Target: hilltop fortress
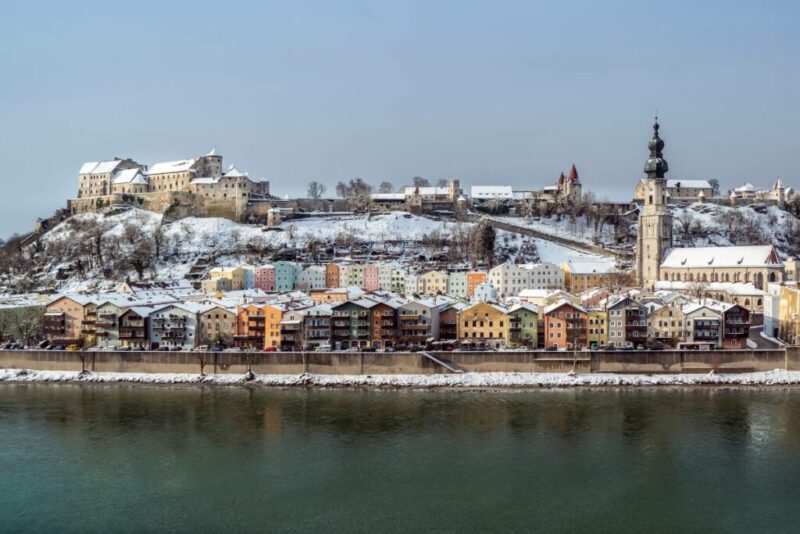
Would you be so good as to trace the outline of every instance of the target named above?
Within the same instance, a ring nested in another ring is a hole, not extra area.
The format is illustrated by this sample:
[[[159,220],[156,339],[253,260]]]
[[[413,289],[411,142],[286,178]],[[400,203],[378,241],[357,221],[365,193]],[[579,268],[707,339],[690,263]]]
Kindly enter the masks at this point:
[[[222,157],[213,150],[208,154],[190,159],[156,163],[148,167],[129,158],[106,161],[84,163],[78,173],[78,197],[68,200],[68,208],[71,214],[95,211],[116,204],[132,204],[154,212],[177,215],[219,216],[239,221],[249,212],[260,211],[258,205],[263,204],[265,209],[269,209],[270,190],[268,181],[253,181],[244,173],[231,166],[223,171]]]

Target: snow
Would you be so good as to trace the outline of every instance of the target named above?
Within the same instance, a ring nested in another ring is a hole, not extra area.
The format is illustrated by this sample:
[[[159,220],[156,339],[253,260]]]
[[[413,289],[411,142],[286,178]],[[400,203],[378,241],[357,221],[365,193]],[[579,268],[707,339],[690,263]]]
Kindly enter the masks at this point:
[[[514,217],[501,216],[492,218],[514,225],[528,228],[582,242],[593,244],[596,238],[601,242],[608,244],[614,244],[614,227],[605,223],[596,236],[593,225],[588,224],[584,216],[577,217],[574,222],[568,217],[563,217],[559,220],[557,216],[547,217],[531,220],[521,217]]]
[[[197,160],[195,159],[190,159],[186,160],[182,160],[163,162],[156,163],[149,167],[145,174],[151,175],[178,172],[193,172],[192,167]]]
[[[706,180],[667,180],[667,188],[691,188],[708,189],[712,189],[711,184]]]
[[[661,267],[676,268],[706,268],[711,267],[724,268],[763,267],[775,264],[769,261],[774,248],[770,245],[762,246],[743,246],[709,247],[673,248],[668,251]]]
[[[79,174],[104,174],[113,172],[121,162],[120,160],[108,160],[110,161],[92,162],[87,162],[82,165],[79,171]]]
[[[800,371],[790,371],[779,369],[763,372],[728,374],[711,372],[706,374],[660,374],[654,375],[597,373],[593,374],[565,373],[478,373],[415,375],[406,374],[386,375],[345,375],[293,374],[255,375],[253,380],[247,381],[244,375],[215,375],[152,373],[86,373],[82,376],[78,371],[42,371],[7,369],[0,369],[0,382],[18,383],[125,383],[184,385],[198,384],[219,385],[243,385],[285,387],[291,386],[417,388],[536,388],[688,386],[783,386],[800,384]]]
[[[112,182],[114,184],[136,184],[143,185],[148,183],[145,177],[143,176],[138,168],[132,169],[124,169],[116,174]]]
[[[567,261],[578,262],[584,262],[596,264],[604,264],[612,267],[616,264],[612,258],[600,256],[578,251],[552,242],[539,239],[534,239],[538,252],[540,261],[560,265]]]
[[[498,198],[503,199],[510,199],[514,196],[513,191],[511,186],[471,186],[470,193],[471,198],[476,199],[494,199]]]

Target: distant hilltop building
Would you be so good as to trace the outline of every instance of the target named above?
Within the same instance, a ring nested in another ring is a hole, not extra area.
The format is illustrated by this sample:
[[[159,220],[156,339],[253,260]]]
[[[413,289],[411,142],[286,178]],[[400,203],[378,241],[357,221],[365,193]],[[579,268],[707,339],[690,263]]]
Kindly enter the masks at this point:
[[[707,180],[671,180],[666,180],[666,199],[667,203],[689,203],[698,201],[700,199],[711,199],[714,195],[714,186]],[[645,179],[640,181],[635,190],[634,199],[638,201],[644,201],[647,187]]]
[[[71,214],[93,211],[115,204],[133,204],[152,211],[163,213],[174,206],[186,213],[198,215],[219,216],[240,220],[254,202],[270,198],[269,181],[252,181],[248,175],[231,166],[223,170],[222,157],[212,150],[209,154],[189,159],[156,163],[148,167],[129,158],[84,163],[78,171],[78,193],[76,198],[70,199],[68,206]]]
[[[469,204],[476,208],[494,202],[503,202],[513,205],[529,200],[568,204],[578,203],[582,195],[582,188],[577,169],[573,163],[568,175],[561,173],[555,184],[538,190],[516,190],[510,185],[475,185],[470,187],[468,196],[464,194],[459,180],[453,179],[449,180],[446,186],[408,186],[398,193],[376,193],[370,195],[371,203],[376,206],[391,209],[406,210],[418,213],[430,213],[438,211],[455,211]]]
[[[554,185],[546,186],[542,189],[536,190],[514,190],[514,198],[518,200],[536,200],[548,202],[573,204],[580,200],[582,195],[582,186],[576,166],[573,163],[567,175],[561,172]]]
[[[731,202],[735,204],[744,201],[762,201],[773,202],[782,205],[786,202],[791,201],[795,195],[793,188],[784,186],[782,179],[778,177],[770,189],[757,188],[750,183],[746,183],[742,186],[732,189],[728,193]]]
[[[653,126],[653,136],[649,143],[650,155],[644,166],[645,177],[636,188],[643,196],[643,206],[640,212],[636,254],[637,260],[636,272],[640,286],[652,290],[658,281],[685,282],[696,284],[707,284],[717,282],[736,282],[753,283],[757,289],[764,289],[766,283],[783,281],[784,267],[772,245],[754,246],[703,247],[673,248],[673,217],[667,205],[667,194],[668,181],[665,177],[669,165],[663,155],[664,143],[659,134],[660,127],[657,119]]]

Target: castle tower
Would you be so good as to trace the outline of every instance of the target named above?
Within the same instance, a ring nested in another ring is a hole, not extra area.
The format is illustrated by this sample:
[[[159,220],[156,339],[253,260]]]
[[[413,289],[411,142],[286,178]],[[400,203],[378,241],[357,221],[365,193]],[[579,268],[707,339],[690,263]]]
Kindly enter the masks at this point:
[[[673,221],[666,202],[666,183],[665,174],[668,170],[668,163],[663,157],[664,142],[659,136],[659,126],[657,118],[653,126],[654,133],[649,143],[650,155],[644,167],[646,178],[644,182],[644,205],[639,217],[639,225],[637,241],[637,277],[640,285],[645,288],[652,289],[656,281],[660,279],[660,264],[667,250],[672,247],[672,229]]]
[[[576,167],[573,163],[565,182],[564,196],[569,202],[575,203],[581,199],[581,190],[582,188]]]

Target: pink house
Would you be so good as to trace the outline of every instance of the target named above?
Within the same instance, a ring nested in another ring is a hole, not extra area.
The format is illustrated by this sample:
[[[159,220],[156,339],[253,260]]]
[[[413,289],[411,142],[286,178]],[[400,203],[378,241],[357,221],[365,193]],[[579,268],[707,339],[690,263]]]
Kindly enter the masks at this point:
[[[378,290],[380,286],[379,281],[379,270],[377,264],[368,264],[364,266],[364,289],[367,291],[374,291]]]
[[[255,288],[265,291],[275,291],[275,272],[273,266],[269,265],[265,265],[255,269]]]

